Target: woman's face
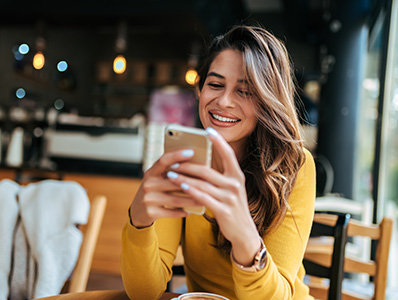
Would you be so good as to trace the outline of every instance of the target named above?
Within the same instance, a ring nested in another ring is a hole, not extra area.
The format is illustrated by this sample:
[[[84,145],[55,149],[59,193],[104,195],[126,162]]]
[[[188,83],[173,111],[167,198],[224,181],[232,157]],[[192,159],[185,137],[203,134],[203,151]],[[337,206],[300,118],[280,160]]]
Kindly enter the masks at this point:
[[[245,77],[243,59],[240,51],[229,49],[223,51],[218,54],[210,66],[205,82],[200,93],[199,102],[199,113],[200,119],[204,128],[211,127],[217,130],[232,147],[236,152],[242,149],[247,138],[255,129],[257,122],[254,103],[257,101],[249,89]]]

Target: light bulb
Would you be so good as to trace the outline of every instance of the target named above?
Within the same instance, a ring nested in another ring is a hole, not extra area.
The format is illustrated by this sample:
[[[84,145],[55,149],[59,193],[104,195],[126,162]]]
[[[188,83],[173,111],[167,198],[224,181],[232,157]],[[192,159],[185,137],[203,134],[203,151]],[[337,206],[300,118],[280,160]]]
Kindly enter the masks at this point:
[[[119,55],[114,59],[113,66],[113,71],[117,74],[121,74],[125,72],[126,68],[126,60],[124,56],[123,55]]]
[[[39,51],[34,55],[33,60],[33,67],[38,70],[42,69],[45,63],[45,58],[42,52],[40,51]]]
[[[196,83],[196,79],[198,75],[197,71],[194,69],[190,69],[186,72],[185,77],[185,79],[188,84],[193,85]]]

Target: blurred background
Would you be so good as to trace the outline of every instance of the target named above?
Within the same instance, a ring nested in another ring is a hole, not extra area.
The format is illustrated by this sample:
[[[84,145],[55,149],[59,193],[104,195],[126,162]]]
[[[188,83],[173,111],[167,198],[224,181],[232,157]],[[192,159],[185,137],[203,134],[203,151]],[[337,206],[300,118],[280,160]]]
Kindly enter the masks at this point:
[[[297,108],[300,115],[306,145],[312,152],[317,162],[317,196],[336,194],[356,202],[373,201],[373,222],[379,222],[384,215],[392,217],[397,225],[398,183],[398,0],[212,0],[78,1],[56,2],[52,1],[0,0],[0,163],[5,176],[13,176],[17,172],[36,170],[58,172],[87,183],[100,174],[106,186],[110,180],[126,181],[126,203],[131,200],[131,182],[138,182],[143,173],[160,154],[164,125],[171,122],[199,127],[193,83],[200,56],[212,38],[236,23],[260,24],[272,32],[286,44],[291,57],[300,90]],[[104,250],[96,255],[98,272],[118,274],[117,261],[113,269],[99,263],[115,250]],[[398,288],[398,260],[390,257],[389,289]],[[391,253],[397,253],[398,239],[395,227]],[[117,243],[104,237],[103,243]],[[122,204],[123,214],[128,204]]]

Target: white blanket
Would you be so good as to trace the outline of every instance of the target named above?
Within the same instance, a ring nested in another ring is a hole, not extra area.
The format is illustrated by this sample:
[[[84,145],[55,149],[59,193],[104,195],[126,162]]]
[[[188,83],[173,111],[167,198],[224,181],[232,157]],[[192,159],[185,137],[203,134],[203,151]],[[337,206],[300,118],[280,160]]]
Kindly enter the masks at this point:
[[[79,254],[82,237],[81,231],[76,228],[76,224],[85,224],[88,218],[89,210],[89,201],[85,190],[77,183],[64,181],[47,180],[20,187],[16,197],[19,207],[19,220],[16,225],[13,240],[14,245],[11,269],[9,273],[9,299],[13,300],[39,298],[58,294],[67,279],[73,270]],[[0,245],[4,237],[0,235]],[[1,300],[7,300],[7,296]]]

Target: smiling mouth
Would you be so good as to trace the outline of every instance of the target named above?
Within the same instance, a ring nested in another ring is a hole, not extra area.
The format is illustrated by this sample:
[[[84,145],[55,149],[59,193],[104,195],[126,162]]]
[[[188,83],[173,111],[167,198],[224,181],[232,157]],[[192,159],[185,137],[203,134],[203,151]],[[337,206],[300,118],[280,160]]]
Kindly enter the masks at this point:
[[[210,113],[211,117],[218,121],[222,122],[231,123],[235,123],[240,121],[240,119],[235,119],[224,117],[221,116],[213,113]]]

